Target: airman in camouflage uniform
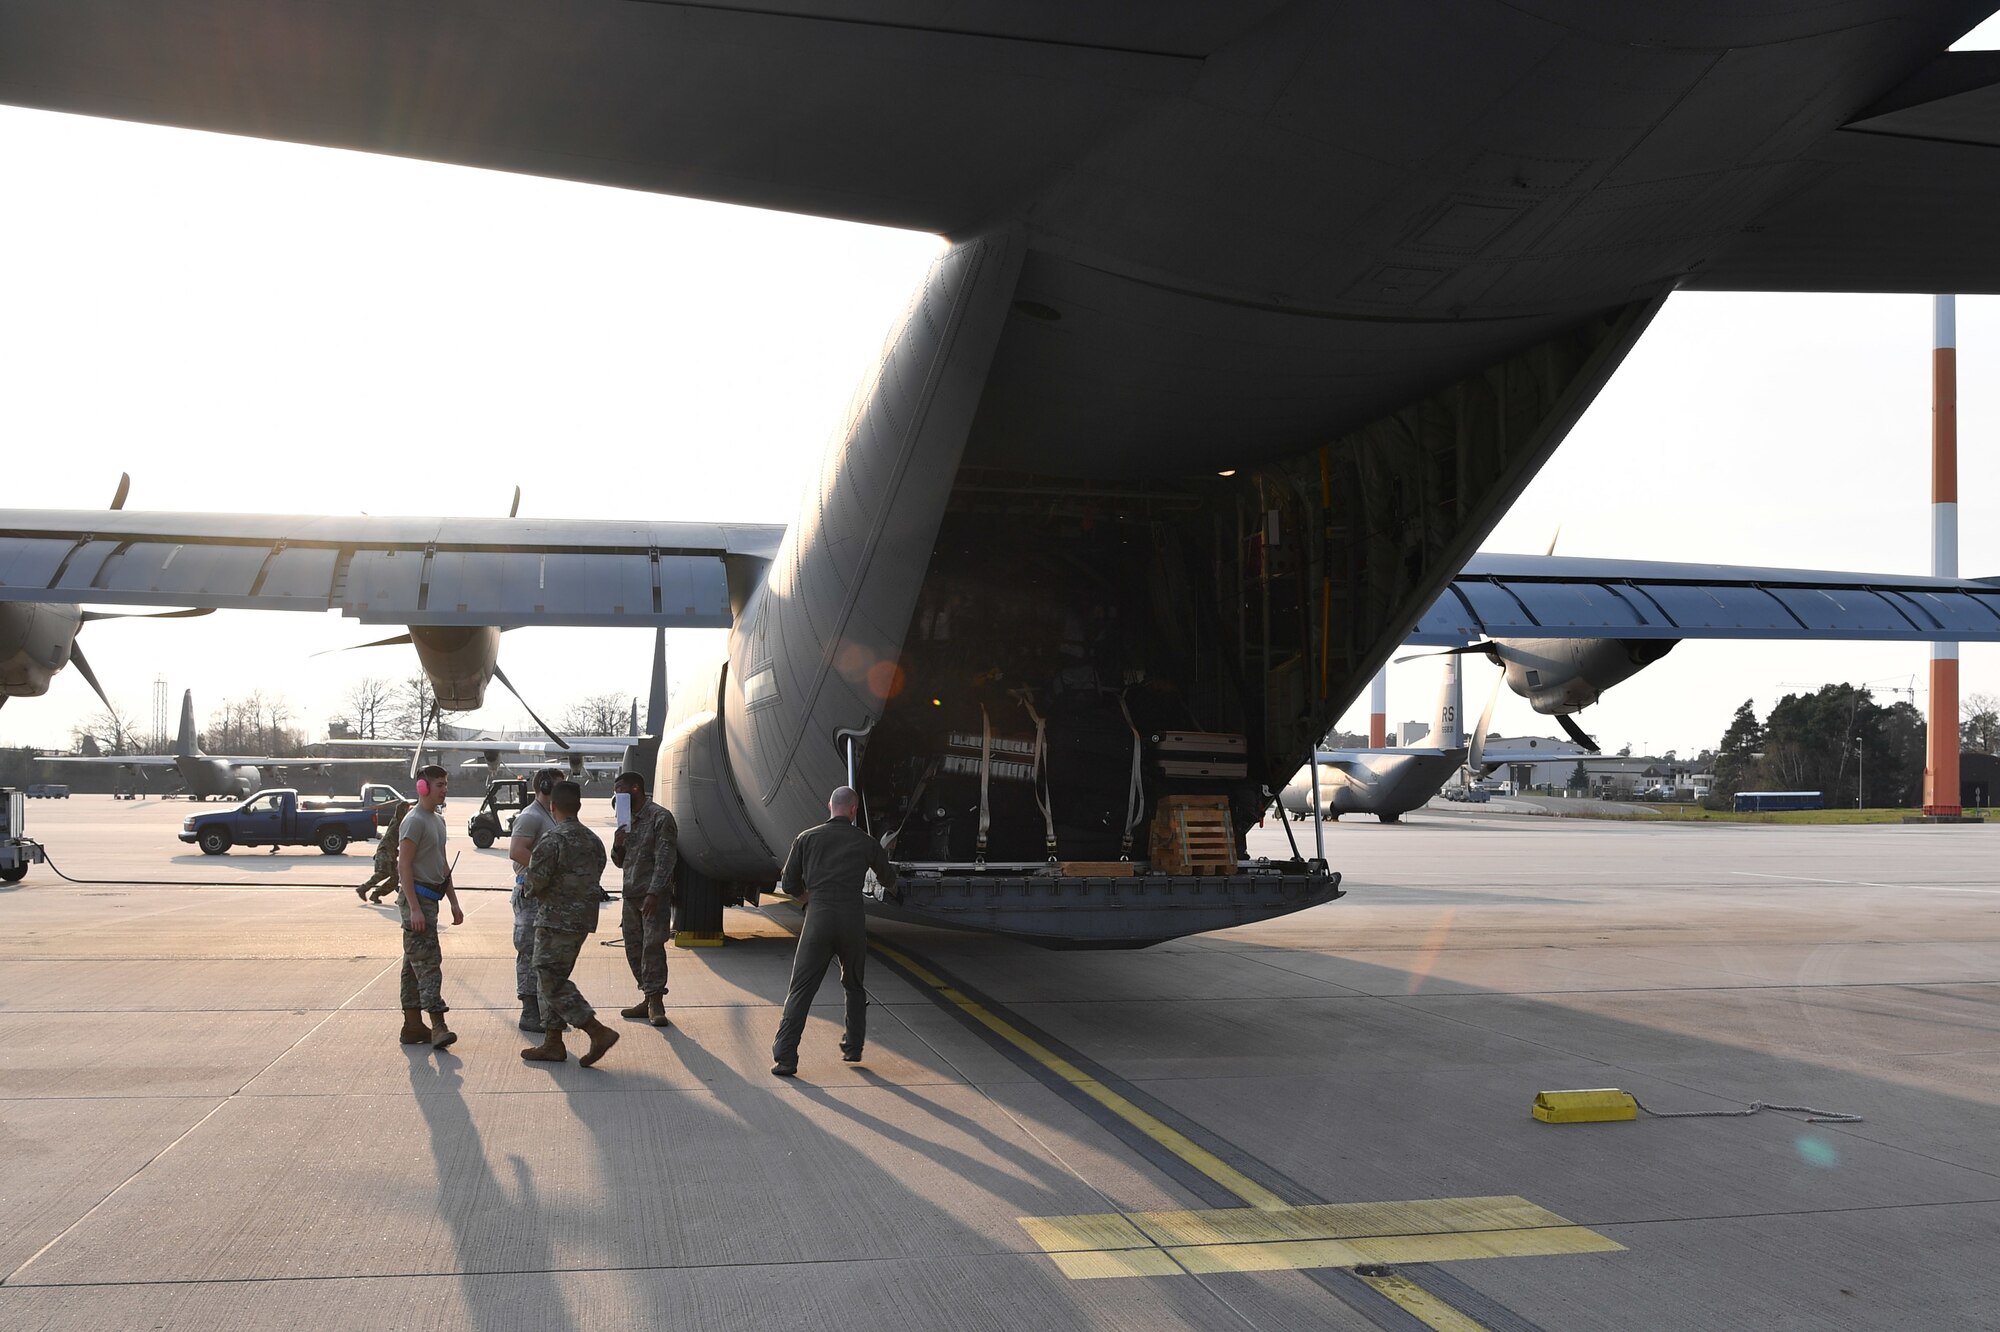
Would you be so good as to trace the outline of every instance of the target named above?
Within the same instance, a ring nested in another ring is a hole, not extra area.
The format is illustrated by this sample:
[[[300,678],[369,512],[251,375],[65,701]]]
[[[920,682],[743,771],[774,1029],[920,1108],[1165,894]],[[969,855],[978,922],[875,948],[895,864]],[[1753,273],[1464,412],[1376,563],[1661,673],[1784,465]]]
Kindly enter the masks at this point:
[[[539,1005],[545,1029],[543,1044],[521,1051],[526,1061],[560,1062],[567,1058],[561,1034],[566,1024],[587,1033],[591,1047],[578,1061],[586,1067],[595,1064],[619,1038],[619,1034],[601,1023],[570,977],[587,936],[597,929],[601,876],[607,860],[603,842],[576,818],[581,806],[581,789],[575,782],[563,781],[550,792],[549,811],[556,822],[536,840],[524,878],[523,893],[535,912],[533,958],[539,989]]]
[[[623,1018],[649,1020],[653,1026],[669,1025],[663,1002],[668,986],[666,942],[671,931],[673,878],[678,859],[678,831],[674,816],[663,806],[648,799],[643,776],[627,771],[616,780],[615,791],[630,796],[631,824],[617,831],[611,859],[623,870],[622,932],[628,964],[642,996],[640,1004],[620,1011]]]
[[[380,903],[388,893],[397,889],[397,860],[401,824],[411,804],[407,801],[398,801],[391,806],[389,816],[383,826],[373,860],[372,873],[369,880],[355,889],[363,904]]]

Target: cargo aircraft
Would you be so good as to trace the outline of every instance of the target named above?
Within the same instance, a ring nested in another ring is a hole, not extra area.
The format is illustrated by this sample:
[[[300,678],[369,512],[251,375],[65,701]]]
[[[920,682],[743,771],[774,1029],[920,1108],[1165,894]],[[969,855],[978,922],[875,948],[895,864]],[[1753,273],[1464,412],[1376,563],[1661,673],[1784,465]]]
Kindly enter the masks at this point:
[[[146,769],[169,769],[177,776],[185,793],[191,800],[241,799],[267,786],[266,775],[271,774],[272,784],[283,784],[286,770],[329,772],[333,767],[379,766],[383,760],[358,758],[239,756],[209,755],[200,749],[191,691],[185,690],[174,754],[140,755],[77,754],[39,756],[36,761],[45,764],[95,764],[116,766],[143,782]]]
[[[660,743],[657,790],[680,818],[690,891],[725,898],[769,885],[792,834],[823,817],[827,789],[850,779],[911,869],[902,914],[1065,944],[1132,945],[1280,914],[1333,896],[1333,876],[1310,861],[1170,879],[1124,873],[1193,799],[1221,800],[1236,840],[1378,667],[1418,628],[1434,643],[1573,637],[1653,644],[1702,634],[2000,640],[2000,591],[1968,581],[1472,555],[1676,289],[1999,292],[2000,56],[1947,51],[1992,0],[1657,5],[1511,0],[1368,6],[1317,0],[1032,6],[976,0],[931,12],[864,0],[840,7],[436,0],[271,6],[260,0],[0,0],[0,102],[335,146],[932,231],[948,238],[788,528],[654,521],[636,492],[632,522],[0,511],[0,653],[35,603],[337,610],[364,623],[406,626],[440,697],[472,707],[494,672],[499,628],[519,624],[727,627],[724,658],[686,686]],[[1152,737],[1193,733],[1242,756],[1202,777]]]
[[[1536,762],[1596,752],[1596,747],[1544,738],[1509,739],[1489,735],[1493,705],[1491,697],[1473,733],[1462,731],[1464,711],[1460,656],[1448,654],[1427,744],[1380,748],[1322,749],[1313,758],[1319,773],[1304,766],[1278,794],[1279,812],[1300,821],[1312,815],[1316,798],[1322,815],[1331,821],[1347,814],[1371,814],[1384,823],[1398,823],[1402,815],[1425,805],[1456,777],[1468,782],[1503,765]]]

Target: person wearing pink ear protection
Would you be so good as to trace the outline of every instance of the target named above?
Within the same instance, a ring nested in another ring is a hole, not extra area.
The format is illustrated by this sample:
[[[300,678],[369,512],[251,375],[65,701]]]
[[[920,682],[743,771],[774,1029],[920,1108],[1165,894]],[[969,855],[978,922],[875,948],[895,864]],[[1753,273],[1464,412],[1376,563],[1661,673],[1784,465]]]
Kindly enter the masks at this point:
[[[442,955],[438,937],[439,903],[449,901],[454,926],[464,921],[445,855],[446,826],[441,811],[449,792],[449,774],[444,768],[431,764],[418,772],[416,806],[405,815],[399,835],[398,856],[399,908],[403,923],[403,961],[400,980],[403,1026],[400,1039],[403,1044],[427,1043],[441,1050],[458,1039],[446,1022],[447,1007],[442,998]],[[426,1012],[432,1021],[428,1029],[422,1019]]]

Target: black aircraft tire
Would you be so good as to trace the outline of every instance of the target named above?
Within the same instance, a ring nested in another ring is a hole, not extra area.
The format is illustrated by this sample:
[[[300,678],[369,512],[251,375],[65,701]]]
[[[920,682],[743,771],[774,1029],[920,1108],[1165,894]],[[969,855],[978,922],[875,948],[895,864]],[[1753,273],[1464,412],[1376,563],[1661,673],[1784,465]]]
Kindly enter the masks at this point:
[[[322,854],[331,856],[344,854],[349,842],[349,835],[342,829],[331,829],[322,833],[318,839],[317,844]]]
[[[1378,816],[1379,821],[1384,824],[1392,824],[1399,823],[1401,818],[1401,814],[1382,814]]]
[[[0,881],[11,883],[18,882],[24,878],[27,871],[27,865],[25,861],[4,867],[0,867]]]
[[[227,854],[232,844],[231,834],[225,829],[211,828],[203,830],[199,835],[198,844],[204,854],[213,856]]]

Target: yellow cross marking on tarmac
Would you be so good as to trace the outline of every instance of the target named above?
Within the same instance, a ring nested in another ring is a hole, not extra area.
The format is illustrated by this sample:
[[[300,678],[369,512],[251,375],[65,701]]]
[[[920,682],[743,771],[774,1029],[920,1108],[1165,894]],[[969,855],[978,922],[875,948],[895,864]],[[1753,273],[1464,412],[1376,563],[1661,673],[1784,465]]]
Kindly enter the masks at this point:
[[[1328,1204],[1270,1209],[1213,1209],[1020,1218],[1020,1224],[1065,1274],[1076,1280],[1138,1275],[1194,1274],[1342,1267],[1617,1251],[1624,1247],[1516,1195],[1400,1202]]]
[[[870,945],[974,1020],[1245,1203],[1241,1208],[1094,1214],[1018,1219],[1031,1238],[1065,1275],[1076,1280],[1352,1267],[1360,1280],[1435,1332],[1485,1332],[1484,1326],[1403,1275],[1367,1270],[1393,1264],[1622,1251],[1624,1246],[1515,1195],[1393,1202],[1292,1205],[898,950],[873,940]]]

